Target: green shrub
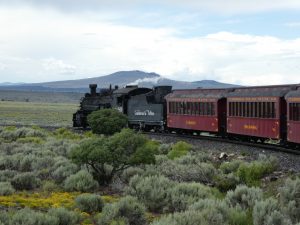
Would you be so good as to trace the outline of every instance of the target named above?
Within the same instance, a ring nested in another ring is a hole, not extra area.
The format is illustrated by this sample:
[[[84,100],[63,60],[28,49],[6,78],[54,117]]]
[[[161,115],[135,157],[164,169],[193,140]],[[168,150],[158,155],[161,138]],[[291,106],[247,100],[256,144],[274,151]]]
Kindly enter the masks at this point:
[[[189,144],[185,142],[181,141],[177,142],[177,143],[173,145],[171,150],[168,154],[168,157],[171,159],[173,159],[181,157],[185,155],[192,149],[192,145]]]
[[[75,174],[68,177],[65,181],[65,182],[64,186],[67,191],[79,191],[83,192],[92,191],[98,188],[98,183],[94,180],[92,175],[88,172],[85,170],[81,170]]]
[[[127,116],[115,109],[100,109],[102,110],[95,111],[88,115],[87,119],[90,126],[93,132],[93,133],[100,134],[111,135],[117,132],[120,132],[122,128],[126,127],[128,121]]]
[[[229,208],[229,206],[224,201],[213,199],[202,199],[197,202],[189,207],[189,210],[193,210],[198,211],[203,215],[203,217],[207,218],[210,222],[209,224],[214,224],[214,218],[218,221],[219,224],[222,219],[224,224],[237,225],[250,225],[252,221],[251,214],[249,215],[244,211],[237,208]]]
[[[14,163],[12,157],[13,156],[0,156],[0,170],[14,170],[19,168],[15,168]]]
[[[191,211],[186,211],[165,216],[163,216],[159,219],[150,224],[153,225],[224,225],[227,223],[224,223],[224,219],[221,214],[217,214],[212,210],[205,210],[201,212],[197,211]]]
[[[32,163],[38,160],[33,154],[28,154],[30,155],[25,155],[21,161],[20,164],[19,170],[23,172],[28,172],[32,171]]]
[[[19,143],[24,143],[22,144],[27,143],[39,144],[39,145],[44,143],[44,140],[42,138],[38,137],[22,137],[24,138],[20,138],[16,141]]]
[[[161,156],[156,158],[157,162],[156,163],[156,170],[161,174],[167,177],[172,180],[182,182],[193,182],[193,181],[202,183],[207,184],[212,183],[213,179],[216,174],[216,170],[212,164],[204,162],[192,160],[191,157],[184,156],[181,161],[181,158],[174,160],[169,160],[165,157]]]
[[[258,157],[257,161],[262,162],[269,164],[271,164],[268,166],[272,167],[270,166],[277,167],[278,165],[278,159],[276,157],[272,156],[267,156],[263,154],[259,154]]]
[[[125,218],[120,218],[122,219],[112,220],[110,223],[110,225],[130,225],[127,219]]]
[[[21,144],[20,143],[12,142],[10,143],[0,143],[1,154],[2,153],[4,155],[10,155],[14,153],[16,149],[16,148],[20,148]]]
[[[109,225],[113,224],[120,225],[126,224],[135,225],[142,225],[146,224],[146,219],[145,208],[141,203],[140,204],[136,198],[129,196],[127,196],[122,198],[117,202],[112,204],[108,204],[104,207],[100,218],[98,222],[99,224],[100,225]]]
[[[18,172],[14,170],[0,170],[0,182],[10,182],[12,180],[14,176],[16,176]]]
[[[151,141],[146,141],[144,145],[138,147],[135,153],[132,155],[131,160],[135,165],[141,164],[139,163],[142,162],[144,163],[142,164],[155,164],[155,155],[158,154],[158,146],[155,142]]]
[[[238,160],[234,160],[229,162],[224,162],[220,165],[219,169],[225,174],[229,174],[237,171],[239,167],[243,162],[244,161]]]
[[[197,152],[190,152],[186,155],[176,159],[177,163],[182,164],[188,164],[193,165],[203,163],[211,163],[211,162],[213,159],[213,157],[209,154],[205,152],[201,151],[201,153]]]
[[[0,182],[0,195],[10,195],[14,193],[15,191],[15,190],[12,186],[10,182]]]
[[[41,156],[43,157],[39,157],[33,162],[32,163],[32,168],[34,171],[38,171],[46,168],[51,168],[55,163],[54,158],[50,156]]]
[[[200,199],[203,199],[208,198],[212,196],[212,192],[211,191],[208,187],[198,183],[179,183],[174,186],[174,187],[169,189],[167,198],[168,202],[166,206],[170,212],[181,211],[183,211],[187,209],[189,205],[190,205],[196,202]]]
[[[48,149],[41,148],[35,149],[34,150],[34,155],[39,158],[49,157],[48,158],[48,160],[50,156],[51,160],[49,163],[51,165],[53,164],[53,160],[54,160],[57,154],[54,152]],[[31,151],[29,150],[28,152],[32,152],[33,150],[31,147]]]
[[[228,173],[230,174],[220,174],[218,175],[214,178],[215,186],[216,187],[222,192],[226,192],[230,190],[234,190],[236,187],[240,182],[239,177],[238,177],[232,173]]]
[[[30,128],[26,128],[22,127],[24,128],[12,129],[6,129],[0,133],[0,137],[4,138],[5,140],[14,141],[15,141],[20,138],[33,137],[44,137],[46,136],[45,132],[37,130],[35,130]]]
[[[265,161],[267,162],[259,161],[253,161],[255,162],[247,163],[241,163],[238,169],[237,174],[241,180],[241,181],[250,186],[255,186],[259,184],[260,183],[260,179],[266,175],[274,171],[276,167],[276,165],[271,162]]]
[[[2,127],[2,132],[5,131],[14,131],[18,128],[15,126],[5,126],[7,127]]]
[[[102,210],[104,204],[100,196],[99,196],[95,194],[82,194],[78,196],[77,196],[75,200],[75,203],[76,207],[80,209],[80,210],[88,213],[99,212]]]
[[[10,218],[7,212],[5,211],[0,211],[0,224],[6,225],[10,225]]]
[[[93,175],[100,185],[109,185],[115,176],[120,174],[124,170],[132,166],[137,166],[143,164],[150,164],[155,163],[155,152],[149,150],[147,144],[149,140],[143,135],[136,133],[132,130],[128,129],[124,129],[119,133],[117,133],[110,137],[100,137],[93,139],[84,140],[80,145],[72,150],[70,155],[74,163],[86,166],[91,169]],[[110,168],[108,171],[102,168]]]
[[[44,145],[44,149],[50,150],[53,153],[57,155],[64,156],[68,156],[69,151],[77,145],[74,141],[67,139],[57,139],[53,137],[49,137]]]
[[[42,186],[42,190],[46,192],[54,192],[59,190],[60,189],[59,187],[55,182],[51,181],[45,181]]]
[[[266,225],[282,225],[280,224],[287,225],[292,225],[292,224],[289,219],[284,216],[286,215],[284,215],[280,212],[278,211],[273,212],[271,215],[269,215],[265,222]]]
[[[80,218],[80,217],[76,212],[70,211],[64,208],[51,208],[48,212],[47,214],[51,216],[56,218],[58,221],[57,225],[74,225],[79,224]]]
[[[30,172],[28,172],[24,173],[18,174],[12,179],[11,183],[16,190],[32,190],[39,187],[41,183],[41,180],[34,175],[34,174]]]
[[[56,169],[51,173],[52,178],[54,179],[56,183],[60,184],[61,183],[68,177],[78,172],[79,167],[75,164],[70,162],[71,161],[66,160],[63,164],[64,165],[60,165],[57,163],[52,167]]]
[[[161,154],[167,155],[171,149],[171,144],[168,144],[164,143],[160,145],[158,149],[158,152]]]
[[[212,183],[214,177],[216,173],[216,169],[214,167],[211,163],[198,163],[200,164],[182,165],[182,163],[179,167],[179,171],[178,171],[182,181],[190,182],[191,181],[202,182],[200,183],[208,184]]]
[[[252,216],[250,212],[252,212],[249,210],[245,211],[238,207],[234,208],[229,208],[228,211],[228,223],[231,225],[253,225],[252,220]]]
[[[42,129],[28,128],[24,128],[26,129],[25,133],[26,133],[25,137],[34,137],[45,138],[47,135],[47,131],[46,131]]]
[[[205,210],[206,209],[213,209],[213,208],[219,211],[223,214],[226,215],[228,207],[228,206],[224,201],[216,199],[204,198],[206,199],[200,199],[196,202],[190,206],[189,206],[188,210],[201,211]]]
[[[32,210],[26,208],[16,212],[13,216],[11,220],[11,225],[59,225],[59,222],[57,218],[53,216],[45,214],[40,212],[36,212]]]
[[[53,132],[54,136],[57,138],[62,139],[66,139],[77,140],[81,138],[82,137],[78,134],[74,133],[68,129],[66,128],[59,128]]]
[[[245,210],[253,208],[253,207],[256,201],[262,200],[263,194],[261,189],[252,187],[251,188],[243,185],[238,185],[234,191],[228,191],[226,196],[225,199],[226,203],[232,207],[240,207]]]
[[[142,146],[148,149],[148,151],[154,152],[152,153],[154,154],[159,154],[159,150],[160,144],[158,141],[154,140],[148,140],[144,146]]]
[[[271,198],[265,200],[259,201],[256,202],[254,207],[253,210],[253,224],[255,225],[259,225],[266,224],[264,225],[283,224],[291,224],[288,220],[284,218],[280,211],[278,203],[275,199]]]
[[[127,188],[127,193],[133,196],[136,196],[150,211],[157,212],[161,212],[166,205],[167,205],[168,201],[167,197],[169,189],[175,184],[167,178],[163,176],[154,176],[144,177],[137,175],[130,180],[128,190]]]
[[[120,177],[122,181],[123,182],[127,184],[128,184],[131,178],[136,175],[142,175],[144,172],[144,170],[140,168],[136,167],[130,167],[123,171]]]
[[[293,180],[289,178],[285,182],[284,186],[280,188],[279,187],[280,197],[280,202],[282,206],[284,211],[291,219],[293,223],[300,222],[300,178],[295,178],[297,179]]]

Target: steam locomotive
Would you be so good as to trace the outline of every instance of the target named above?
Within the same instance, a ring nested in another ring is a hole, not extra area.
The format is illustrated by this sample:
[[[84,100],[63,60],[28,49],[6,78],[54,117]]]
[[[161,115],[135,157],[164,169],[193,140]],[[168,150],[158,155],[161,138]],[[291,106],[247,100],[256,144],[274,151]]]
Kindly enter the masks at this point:
[[[83,99],[81,99],[80,108],[77,112],[73,114],[73,127],[80,127],[84,128],[88,127],[87,117],[92,111],[108,108],[114,108],[127,115],[128,117],[128,126],[132,128],[147,130],[153,129],[158,130],[164,130],[166,125],[165,121],[166,115],[166,102],[164,97],[171,92],[172,88],[171,86],[164,86],[154,87],[153,89],[140,87],[134,85],[130,85],[119,89],[117,85],[115,88],[104,89],[97,93],[97,84],[90,84],[90,93],[86,93]]]
[[[243,87],[227,89],[207,89],[173,90],[171,86],[159,86],[152,89],[135,86],[130,86],[120,89],[118,87],[112,88],[96,93],[96,85],[90,85],[91,91],[82,99],[79,111],[74,114],[73,119],[74,127],[88,127],[86,118],[88,114],[95,110],[106,108],[115,108],[128,116],[128,126],[137,129],[199,134],[204,132],[224,137],[247,141],[260,142],[264,142],[271,139],[285,145],[300,146],[300,85],[283,85],[271,86]]]

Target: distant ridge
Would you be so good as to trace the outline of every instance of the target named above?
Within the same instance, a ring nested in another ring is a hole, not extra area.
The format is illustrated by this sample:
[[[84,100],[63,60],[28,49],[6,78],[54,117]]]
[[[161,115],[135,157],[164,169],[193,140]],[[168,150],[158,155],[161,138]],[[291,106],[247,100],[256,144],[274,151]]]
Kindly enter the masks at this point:
[[[209,88],[226,88],[237,87],[240,85],[236,85],[224,83],[218,82],[214,80],[204,80],[200,81],[196,81],[192,82],[194,84],[198,86],[198,87]]]
[[[137,85],[145,87],[150,87],[161,85],[168,85],[173,86],[173,89],[183,89],[206,88],[222,88],[239,87],[237,85],[222,83],[212,80],[206,80],[191,82],[178,81],[165,78],[156,73],[149,73],[137,70],[133,71],[121,71],[113,73],[109,75],[91,78],[72,80],[59,81],[39,83],[11,85],[0,85],[0,90],[17,90],[40,91],[67,92],[87,92],[89,84],[93,83],[97,84],[99,88],[107,88],[111,85],[118,85],[119,87],[123,87],[129,84],[132,85]]]
[[[6,82],[2,82],[4,83],[0,83],[0,86],[12,86],[21,85],[25,83],[18,83]]]

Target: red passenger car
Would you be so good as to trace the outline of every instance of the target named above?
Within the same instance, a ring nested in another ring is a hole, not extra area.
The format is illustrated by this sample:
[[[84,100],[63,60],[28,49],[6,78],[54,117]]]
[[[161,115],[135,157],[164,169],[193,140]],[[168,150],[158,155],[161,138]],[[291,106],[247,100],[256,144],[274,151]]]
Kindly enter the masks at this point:
[[[170,94],[166,95],[167,105],[167,127],[177,131],[184,130],[199,131],[203,131],[217,133],[226,132],[226,101],[225,96],[228,90],[220,89],[195,89],[191,90],[175,90]]]
[[[286,102],[283,97],[292,89],[293,86],[287,85],[285,86],[252,87],[246,88],[238,88],[234,90],[234,92],[229,93],[227,97],[227,133],[237,135],[246,139],[259,140],[263,141],[267,139],[285,139],[286,135],[286,129],[284,129],[286,122]]]
[[[290,92],[286,95],[286,99],[288,106],[288,113],[287,130],[288,134],[287,137],[287,141],[295,143],[300,144],[300,88],[299,90]]]

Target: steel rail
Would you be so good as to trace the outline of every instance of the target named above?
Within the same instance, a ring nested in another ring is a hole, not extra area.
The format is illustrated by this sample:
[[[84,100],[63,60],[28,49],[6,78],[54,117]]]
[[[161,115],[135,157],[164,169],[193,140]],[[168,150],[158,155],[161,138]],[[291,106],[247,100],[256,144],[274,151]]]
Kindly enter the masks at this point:
[[[226,143],[239,145],[253,147],[259,148],[275,152],[282,152],[291,154],[300,155],[300,149],[295,149],[289,148],[275,144],[259,143],[247,142],[245,141],[233,140],[216,136],[193,135],[182,134],[170,133],[166,133],[146,132],[142,132],[143,134],[157,136],[161,136],[179,138],[189,139],[198,140],[205,140],[217,142],[221,142]]]

